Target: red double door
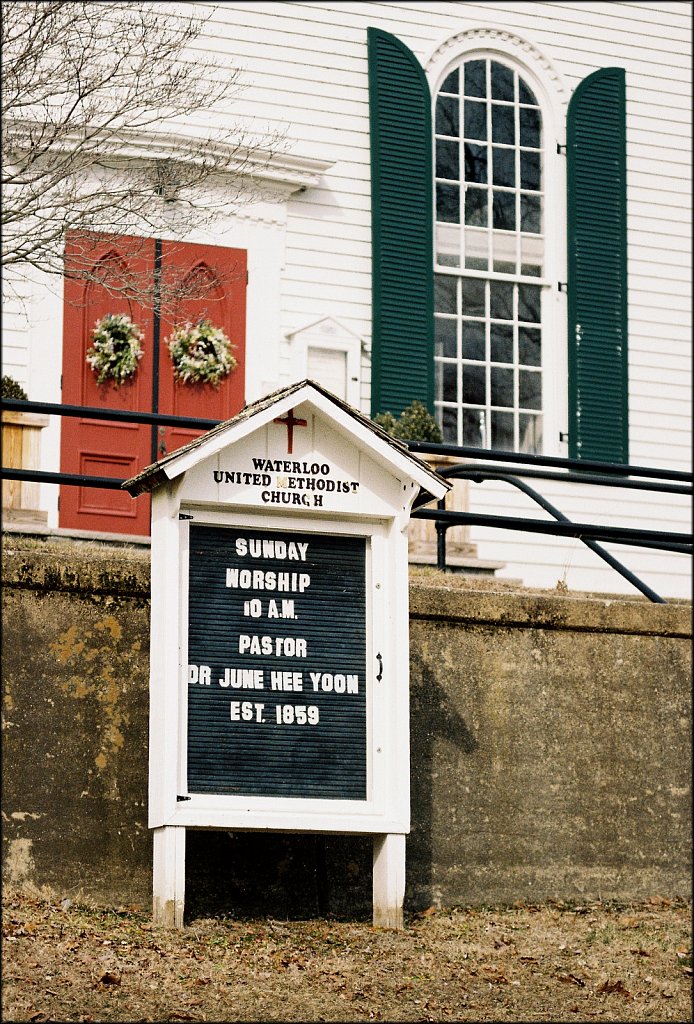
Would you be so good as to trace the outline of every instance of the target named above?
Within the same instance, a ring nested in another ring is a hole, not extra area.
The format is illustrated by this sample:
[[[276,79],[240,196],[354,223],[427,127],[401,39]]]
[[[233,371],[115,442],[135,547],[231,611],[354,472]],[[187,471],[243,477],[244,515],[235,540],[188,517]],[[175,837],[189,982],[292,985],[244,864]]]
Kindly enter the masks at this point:
[[[222,420],[240,411],[244,404],[247,261],[245,250],[120,236],[90,240],[75,237],[67,239],[63,342],[62,403],[68,405],[146,412]],[[156,459],[192,440],[202,431],[63,415],[61,429],[61,471],[68,473],[125,479],[137,474]],[[118,489],[65,485],[60,490],[59,525],[63,528],[147,536],[150,530],[150,499],[144,495],[134,499]],[[237,366],[216,388],[208,384],[182,384],[176,381],[166,342],[176,324],[196,321],[205,316],[223,330],[232,343]],[[142,329],[144,353],[134,377],[118,388],[111,382],[99,385],[86,359],[95,323],[107,314],[126,313]],[[160,312],[146,297],[147,293],[160,295]],[[155,325],[158,319],[158,359],[155,355]]]

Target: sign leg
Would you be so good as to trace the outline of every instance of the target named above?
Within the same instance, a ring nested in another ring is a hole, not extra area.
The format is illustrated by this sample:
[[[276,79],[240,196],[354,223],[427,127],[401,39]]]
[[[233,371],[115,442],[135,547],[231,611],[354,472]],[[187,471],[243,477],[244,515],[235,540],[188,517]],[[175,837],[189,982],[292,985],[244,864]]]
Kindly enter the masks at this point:
[[[403,908],[405,884],[406,838],[404,834],[374,835],[373,846],[373,926],[399,930],[404,928]]]
[[[169,928],[183,929],[185,890],[185,827],[169,826],[153,829],[153,924]]]

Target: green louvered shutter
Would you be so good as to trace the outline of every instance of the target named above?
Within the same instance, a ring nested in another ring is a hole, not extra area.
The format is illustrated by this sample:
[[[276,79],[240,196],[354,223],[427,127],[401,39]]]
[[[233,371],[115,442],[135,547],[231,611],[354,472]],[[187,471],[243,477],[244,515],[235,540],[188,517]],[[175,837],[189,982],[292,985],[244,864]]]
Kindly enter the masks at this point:
[[[373,328],[372,361],[372,415],[388,410],[397,415],[416,398],[433,411],[433,264],[431,99],[425,75],[413,53],[393,35],[376,28],[368,28],[372,203]]]
[[[569,442],[570,457],[628,463],[628,435],[627,286],[625,70],[611,67],[596,71],[579,84],[570,102],[567,117],[568,202]]]

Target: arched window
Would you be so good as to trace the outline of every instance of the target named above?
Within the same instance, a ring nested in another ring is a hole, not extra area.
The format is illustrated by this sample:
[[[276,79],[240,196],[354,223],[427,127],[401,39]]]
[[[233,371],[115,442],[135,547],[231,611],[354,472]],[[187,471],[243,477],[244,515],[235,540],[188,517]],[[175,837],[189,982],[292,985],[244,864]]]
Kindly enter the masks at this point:
[[[625,70],[617,67],[594,70],[569,95],[548,59],[526,41],[504,30],[473,26],[439,45],[423,67],[404,43],[380,28],[368,28],[372,217],[372,414],[389,411],[396,414],[417,398],[439,415],[447,442],[558,455],[567,436],[570,457],[626,463],[628,459],[628,370]]]
[[[542,303],[540,279],[544,272],[543,136],[541,111],[536,96],[515,68],[496,58],[474,56],[449,69],[436,94],[434,110],[435,238],[435,408],[447,442],[535,453],[542,445]]]

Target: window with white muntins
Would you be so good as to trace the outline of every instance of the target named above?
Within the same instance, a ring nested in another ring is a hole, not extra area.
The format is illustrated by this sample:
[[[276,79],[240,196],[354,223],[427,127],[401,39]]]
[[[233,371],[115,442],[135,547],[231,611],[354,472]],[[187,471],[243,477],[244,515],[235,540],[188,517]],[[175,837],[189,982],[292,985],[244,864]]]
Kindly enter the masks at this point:
[[[435,230],[435,407],[446,441],[461,445],[539,453],[543,440],[543,292],[547,292],[545,229],[544,139],[541,109],[534,93],[517,69],[496,57],[474,55],[448,68],[435,94],[434,118]]]

